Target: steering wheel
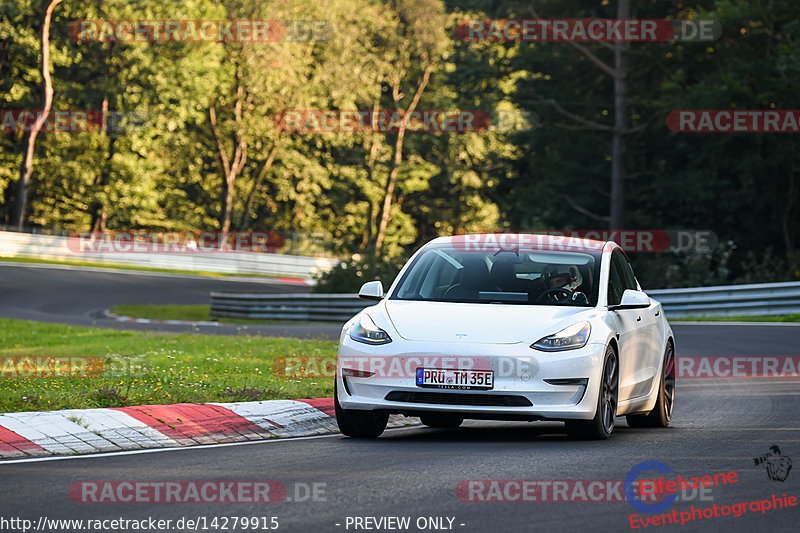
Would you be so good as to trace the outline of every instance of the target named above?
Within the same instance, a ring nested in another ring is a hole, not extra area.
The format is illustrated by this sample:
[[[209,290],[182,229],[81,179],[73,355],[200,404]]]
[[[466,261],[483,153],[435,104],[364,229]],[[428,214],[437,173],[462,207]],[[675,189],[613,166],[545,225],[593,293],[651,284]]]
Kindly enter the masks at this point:
[[[552,303],[561,303],[570,299],[573,293],[567,289],[560,287],[545,290],[537,299],[535,303],[545,303],[546,301]],[[557,296],[561,294],[561,298]]]

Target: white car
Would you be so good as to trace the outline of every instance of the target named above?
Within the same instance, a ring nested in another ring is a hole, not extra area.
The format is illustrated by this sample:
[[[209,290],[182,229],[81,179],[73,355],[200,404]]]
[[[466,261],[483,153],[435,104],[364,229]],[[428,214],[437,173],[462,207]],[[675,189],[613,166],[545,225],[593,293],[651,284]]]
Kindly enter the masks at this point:
[[[568,434],[575,438],[607,439],[612,432],[616,416],[626,415],[630,427],[666,427],[671,421],[675,390],[673,334],[660,304],[643,293],[624,252],[616,243],[528,234],[486,234],[436,238],[424,246],[405,265],[385,295],[380,280],[363,284],[359,296],[378,301],[345,323],[339,341],[335,390],[336,419],[341,432],[350,437],[377,438],[385,429],[389,414],[417,416],[430,427],[457,427],[466,419],[517,420],[563,420]]]

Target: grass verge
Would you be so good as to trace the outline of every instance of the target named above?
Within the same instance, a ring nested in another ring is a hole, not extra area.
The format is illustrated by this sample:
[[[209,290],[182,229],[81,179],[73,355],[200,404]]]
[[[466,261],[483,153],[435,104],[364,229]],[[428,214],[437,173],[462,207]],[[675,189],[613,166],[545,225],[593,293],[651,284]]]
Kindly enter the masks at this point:
[[[669,318],[670,322],[693,321],[716,322],[800,322],[800,314],[789,314],[785,315],[757,316],[697,316],[677,318]]]
[[[282,374],[285,367],[284,357],[336,360],[336,345],[335,341],[239,336],[216,336],[124,331],[79,327],[6,319],[0,319],[0,412],[28,411],[190,402],[199,403],[214,401],[248,401],[332,396],[334,379],[316,374],[288,377]],[[89,377],[60,376],[44,369],[50,358],[72,358],[72,364],[85,362],[86,358],[96,358],[94,367],[98,373]]]

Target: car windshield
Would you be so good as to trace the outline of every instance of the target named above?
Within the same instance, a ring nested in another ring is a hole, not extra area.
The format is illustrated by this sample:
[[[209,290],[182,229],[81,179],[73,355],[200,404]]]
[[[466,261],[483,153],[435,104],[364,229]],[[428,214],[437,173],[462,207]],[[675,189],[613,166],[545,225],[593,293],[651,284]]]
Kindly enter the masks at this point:
[[[593,306],[597,304],[600,257],[600,251],[528,251],[518,250],[482,251],[460,251],[449,244],[427,249],[418,255],[403,275],[390,299],[402,300],[543,305]]]

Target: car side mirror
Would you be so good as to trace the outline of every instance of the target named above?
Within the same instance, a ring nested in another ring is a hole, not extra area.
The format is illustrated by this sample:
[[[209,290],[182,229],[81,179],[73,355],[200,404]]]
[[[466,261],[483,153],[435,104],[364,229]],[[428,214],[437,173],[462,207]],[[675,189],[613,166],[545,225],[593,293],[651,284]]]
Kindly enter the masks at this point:
[[[645,292],[631,289],[626,289],[623,293],[620,304],[614,307],[614,309],[637,309],[649,307],[651,302],[649,297]]]
[[[384,292],[382,282],[377,280],[363,284],[358,294],[359,297],[369,300],[379,300],[383,299]]]

